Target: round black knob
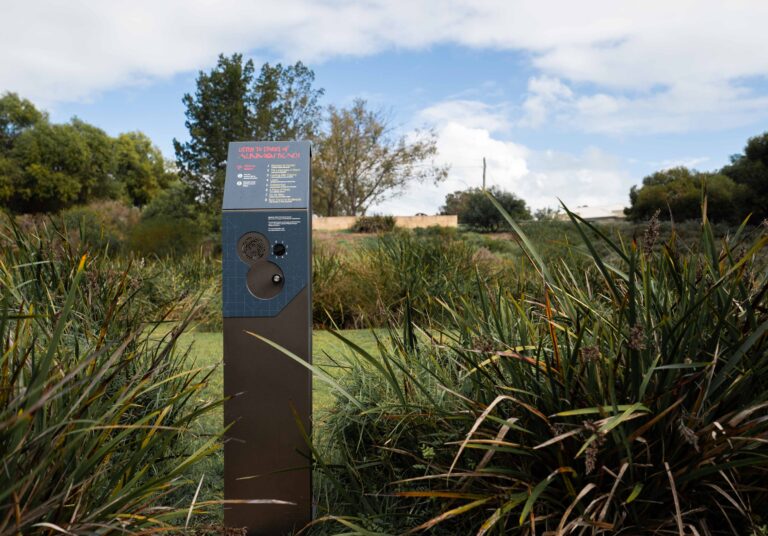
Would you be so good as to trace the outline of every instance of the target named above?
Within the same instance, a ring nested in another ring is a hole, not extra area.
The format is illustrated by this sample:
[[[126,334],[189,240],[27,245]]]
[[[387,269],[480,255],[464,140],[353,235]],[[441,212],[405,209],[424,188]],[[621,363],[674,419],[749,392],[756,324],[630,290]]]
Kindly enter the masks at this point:
[[[285,255],[286,251],[286,246],[282,243],[275,243],[273,247],[273,254],[278,257]]]
[[[272,275],[272,282],[275,284],[279,284],[282,282],[283,278],[280,274],[276,274]]]

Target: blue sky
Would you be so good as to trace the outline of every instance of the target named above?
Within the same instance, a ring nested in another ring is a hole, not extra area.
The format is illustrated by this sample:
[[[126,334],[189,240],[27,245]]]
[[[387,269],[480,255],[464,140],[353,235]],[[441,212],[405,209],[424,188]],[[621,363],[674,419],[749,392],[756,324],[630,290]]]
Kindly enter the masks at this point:
[[[373,107],[388,112],[397,131],[405,135],[422,126],[438,132],[439,162],[451,165],[449,180],[439,185],[419,185],[397,198],[383,201],[374,210],[393,213],[435,212],[448,192],[480,183],[481,157],[487,157],[489,182],[523,196],[533,207],[556,206],[558,196],[571,206],[626,204],[628,188],[656,169],[682,164],[705,170],[718,168],[752,136],[768,130],[768,38],[762,23],[768,19],[768,3],[743,0],[736,2],[692,1],[628,3],[585,0],[579,3],[518,0],[376,1],[285,1],[278,5],[238,1],[135,1],[130,6],[88,1],[22,3],[0,0],[4,20],[35,21],[34,25],[14,24],[0,33],[0,91],[16,91],[49,111],[56,122],[76,115],[113,133],[144,130],[170,159],[173,138],[185,138],[182,94],[193,91],[197,71],[211,69],[218,53],[242,52],[257,63],[302,60],[315,70],[317,86],[325,88],[324,105],[345,106],[361,96]]]

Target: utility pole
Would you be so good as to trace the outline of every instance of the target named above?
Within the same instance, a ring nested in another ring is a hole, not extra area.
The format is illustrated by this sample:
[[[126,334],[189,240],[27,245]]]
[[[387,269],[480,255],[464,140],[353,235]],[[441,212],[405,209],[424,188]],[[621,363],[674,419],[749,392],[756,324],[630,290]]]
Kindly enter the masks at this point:
[[[486,159],[487,158],[483,157],[483,165],[482,184],[482,188],[484,192],[486,188]]]

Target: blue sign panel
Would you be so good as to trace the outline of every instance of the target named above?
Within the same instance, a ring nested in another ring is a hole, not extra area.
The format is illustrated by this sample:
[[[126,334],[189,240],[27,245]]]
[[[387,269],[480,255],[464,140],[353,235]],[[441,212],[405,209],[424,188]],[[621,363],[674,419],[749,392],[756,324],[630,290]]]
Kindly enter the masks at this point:
[[[311,208],[309,187],[310,167],[310,143],[303,141],[291,142],[235,142],[229,144],[223,206],[223,210],[242,209],[264,209],[268,210],[291,209],[307,209]]]
[[[274,317],[303,289],[309,284],[310,272],[310,263],[308,247],[309,222],[306,210],[289,211],[228,211],[223,214],[223,249],[222,253],[223,273],[223,317]],[[252,283],[248,274],[258,274],[263,281],[263,290],[249,288]],[[271,279],[280,274],[281,282],[275,282]],[[270,291],[270,285],[275,291],[275,296]]]

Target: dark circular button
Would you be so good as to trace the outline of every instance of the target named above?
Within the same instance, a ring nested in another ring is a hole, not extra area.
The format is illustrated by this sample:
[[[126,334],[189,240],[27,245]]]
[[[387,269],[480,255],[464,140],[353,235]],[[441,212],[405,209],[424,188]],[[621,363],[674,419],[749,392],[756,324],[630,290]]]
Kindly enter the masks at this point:
[[[276,243],[273,247],[273,254],[276,256],[280,257],[286,254],[286,247],[284,244],[280,243]]]
[[[282,270],[277,264],[267,261],[261,261],[253,264],[247,274],[246,281],[247,288],[254,297],[261,299],[271,299],[277,296],[283,290],[284,284],[284,276]]]

